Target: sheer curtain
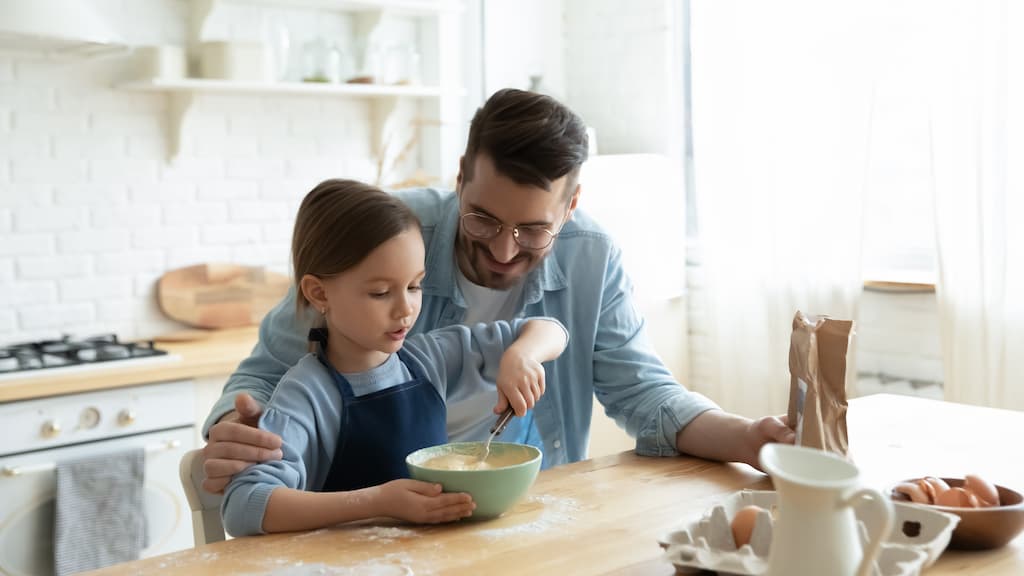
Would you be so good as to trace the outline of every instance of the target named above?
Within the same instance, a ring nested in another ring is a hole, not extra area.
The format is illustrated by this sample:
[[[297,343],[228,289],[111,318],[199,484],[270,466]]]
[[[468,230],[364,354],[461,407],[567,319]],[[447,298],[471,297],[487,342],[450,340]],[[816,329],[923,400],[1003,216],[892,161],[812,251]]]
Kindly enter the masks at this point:
[[[692,346],[695,361],[704,364],[702,377],[690,384],[731,411],[750,416],[784,412],[788,398],[788,350],[794,311],[855,319],[862,286],[861,268],[862,220],[872,96],[871,73],[877,58],[870,39],[875,20],[871,2],[832,3],[814,0],[763,2],[716,0],[691,4],[693,160],[705,305],[690,331],[698,334]]]
[[[1024,410],[1024,40],[1024,6],[1016,0],[986,0],[978,2],[941,2],[929,8],[935,11],[930,40],[942,65],[934,68],[930,113],[932,165],[939,269],[937,292],[941,324],[946,400]]]

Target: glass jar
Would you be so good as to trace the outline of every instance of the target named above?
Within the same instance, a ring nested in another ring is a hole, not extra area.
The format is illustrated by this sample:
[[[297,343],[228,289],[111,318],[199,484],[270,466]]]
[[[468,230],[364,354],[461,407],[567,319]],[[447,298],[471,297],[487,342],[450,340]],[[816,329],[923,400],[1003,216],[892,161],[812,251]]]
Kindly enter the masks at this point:
[[[318,37],[313,40],[306,42],[303,47],[303,67],[302,82],[320,82],[325,83],[330,81],[330,48],[326,40],[322,37]]]

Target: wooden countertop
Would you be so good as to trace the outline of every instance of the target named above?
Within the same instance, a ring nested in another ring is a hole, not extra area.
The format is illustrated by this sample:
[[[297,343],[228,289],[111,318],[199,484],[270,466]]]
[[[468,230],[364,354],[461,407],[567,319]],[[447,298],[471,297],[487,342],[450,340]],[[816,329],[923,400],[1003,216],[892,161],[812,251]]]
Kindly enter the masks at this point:
[[[251,574],[290,575],[321,574],[510,575],[577,575],[670,576],[676,572],[656,544],[659,536],[700,515],[724,497],[740,489],[771,489],[767,477],[744,465],[722,464],[687,457],[655,458],[623,453],[542,471],[527,497],[500,519],[477,523],[458,523],[436,526],[402,525],[384,521],[307,532],[236,539],[103,569],[93,574]],[[867,484],[882,488],[911,475],[962,475],[972,472],[1017,489],[1024,487],[1024,473],[1005,443],[1024,429],[1024,414],[885,394],[852,400],[848,419],[853,456]],[[959,574],[1011,575],[1024,573],[1024,535],[1001,549],[976,552],[946,551],[926,573],[931,576]]]
[[[157,347],[181,358],[165,363],[118,367],[116,363],[79,372],[58,373],[8,380],[0,382],[0,402],[6,402],[81,392],[116,388],[171,380],[230,375],[235,369],[240,361],[248,356],[257,341],[257,326],[217,331],[200,340],[184,342],[158,342]]]

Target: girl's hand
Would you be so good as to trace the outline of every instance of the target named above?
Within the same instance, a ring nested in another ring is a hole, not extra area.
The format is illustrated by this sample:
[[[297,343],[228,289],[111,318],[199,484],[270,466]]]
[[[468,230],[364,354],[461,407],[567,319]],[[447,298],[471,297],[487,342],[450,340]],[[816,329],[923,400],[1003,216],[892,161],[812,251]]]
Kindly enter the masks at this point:
[[[516,415],[522,417],[527,410],[531,409],[545,392],[545,371],[541,363],[531,356],[520,351],[519,347],[513,345],[503,354],[496,383],[498,391],[498,401],[494,408],[494,413],[499,414],[511,405]]]
[[[463,493],[442,493],[442,485],[407,479],[397,479],[378,486],[379,490],[381,515],[416,523],[431,524],[455,521],[470,516],[476,506],[469,494]]]

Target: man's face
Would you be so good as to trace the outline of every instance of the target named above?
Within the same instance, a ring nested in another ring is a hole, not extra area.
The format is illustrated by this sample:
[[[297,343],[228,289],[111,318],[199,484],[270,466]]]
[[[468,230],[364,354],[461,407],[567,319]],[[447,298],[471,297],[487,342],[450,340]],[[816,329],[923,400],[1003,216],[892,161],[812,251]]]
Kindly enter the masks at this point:
[[[476,154],[472,181],[466,181],[460,172],[457,186],[460,202],[460,217],[468,213],[474,213],[492,218],[501,224],[501,232],[491,239],[483,239],[469,235],[460,222],[456,244],[456,259],[463,274],[475,284],[498,290],[507,289],[519,282],[532,270],[537,267],[552,249],[553,243],[542,249],[528,249],[517,243],[513,231],[515,227],[520,227],[521,237],[523,229],[545,228],[556,235],[577,205],[578,191],[568,200],[564,189],[569,176],[564,176],[552,182],[551,190],[519,183],[497,172],[489,155]]]

